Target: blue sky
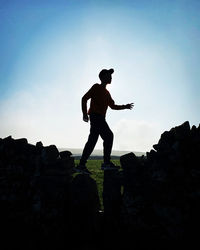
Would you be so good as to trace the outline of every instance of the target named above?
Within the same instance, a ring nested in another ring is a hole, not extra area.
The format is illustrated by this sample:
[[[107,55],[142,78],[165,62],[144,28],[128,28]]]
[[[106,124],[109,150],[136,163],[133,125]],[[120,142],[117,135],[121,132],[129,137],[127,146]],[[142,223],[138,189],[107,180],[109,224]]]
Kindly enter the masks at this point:
[[[183,0],[171,1],[154,0],[144,1],[86,1],[77,0],[53,1],[21,0],[4,1],[0,0],[0,30],[1,34],[0,51],[0,137],[11,135],[15,138],[27,137],[30,143],[35,143],[40,140],[46,145],[55,144],[60,147],[82,148],[87,140],[90,125],[82,122],[80,102],[82,96],[94,83],[99,82],[98,75],[102,68],[114,68],[113,82],[108,88],[117,105],[135,102],[134,110],[115,111],[108,109],[107,120],[115,135],[114,149],[138,151],[148,151],[158,140],[161,133],[189,119],[190,124],[198,126],[199,122],[200,92],[200,20],[199,16],[200,2]],[[96,148],[102,148],[102,142],[100,138]]]

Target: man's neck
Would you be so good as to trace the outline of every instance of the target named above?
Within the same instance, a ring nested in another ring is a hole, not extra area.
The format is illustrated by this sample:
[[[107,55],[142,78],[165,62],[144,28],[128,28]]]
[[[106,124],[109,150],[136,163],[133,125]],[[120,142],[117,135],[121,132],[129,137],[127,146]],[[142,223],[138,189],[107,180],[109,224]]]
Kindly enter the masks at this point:
[[[105,88],[106,88],[107,84],[108,83],[105,83],[101,82],[101,86]]]

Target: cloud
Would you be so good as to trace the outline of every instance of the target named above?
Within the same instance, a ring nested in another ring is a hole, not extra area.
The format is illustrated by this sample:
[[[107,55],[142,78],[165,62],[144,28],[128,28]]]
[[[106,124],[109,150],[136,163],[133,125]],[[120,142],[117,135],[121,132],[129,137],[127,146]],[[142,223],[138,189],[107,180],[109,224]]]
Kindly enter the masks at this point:
[[[114,136],[115,136],[114,147],[115,149],[124,150],[138,151],[145,152],[149,151],[152,148],[153,144],[156,144],[160,138],[161,130],[159,127],[159,124],[146,121],[135,120],[121,119],[120,121],[115,124],[114,124],[113,128]]]

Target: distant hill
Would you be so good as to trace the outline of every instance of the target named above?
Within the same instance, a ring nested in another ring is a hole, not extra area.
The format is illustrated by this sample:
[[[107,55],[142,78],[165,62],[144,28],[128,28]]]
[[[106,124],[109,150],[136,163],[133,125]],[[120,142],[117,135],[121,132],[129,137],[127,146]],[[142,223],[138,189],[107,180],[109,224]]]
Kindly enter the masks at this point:
[[[128,153],[132,152],[137,156],[147,155],[146,154],[145,152],[130,151],[126,151],[112,150],[112,158],[118,158],[123,155]],[[82,152],[83,149],[75,148],[58,148],[59,152],[67,150],[71,152],[76,159],[80,159]],[[102,150],[98,149],[95,149],[92,154],[91,153],[90,159],[102,159],[103,155],[103,148]]]

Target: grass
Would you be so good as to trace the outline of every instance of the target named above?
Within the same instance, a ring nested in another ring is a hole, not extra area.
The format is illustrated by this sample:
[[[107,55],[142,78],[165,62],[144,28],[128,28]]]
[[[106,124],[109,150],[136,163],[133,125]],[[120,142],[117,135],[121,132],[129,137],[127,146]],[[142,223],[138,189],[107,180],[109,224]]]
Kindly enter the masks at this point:
[[[101,164],[104,162],[101,160],[88,160],[87,164],[87,168],[88,168],[91,173],[92,171],[91,178],[93,178],[96,182],[99,195],[100,201],[101,210],[103,210],[103,195],[102,197],[103,191],[103,176],[104,172],[101,169]],[[116,165],[120,166],[120,160],[112,160],[112,162]],[[79,162],[79,160],[75,160],[75,164],[76,166]]]

